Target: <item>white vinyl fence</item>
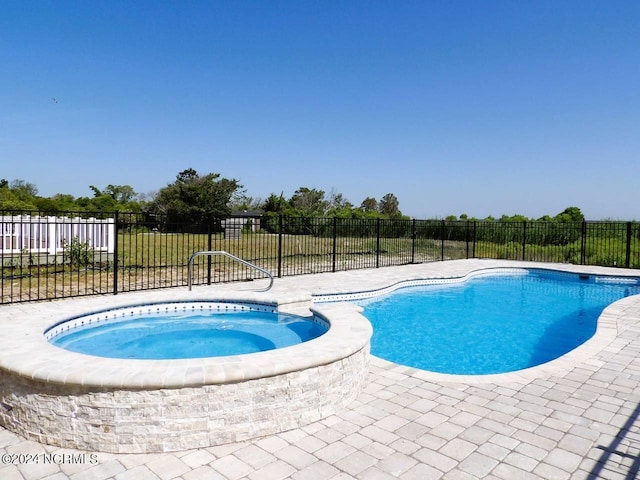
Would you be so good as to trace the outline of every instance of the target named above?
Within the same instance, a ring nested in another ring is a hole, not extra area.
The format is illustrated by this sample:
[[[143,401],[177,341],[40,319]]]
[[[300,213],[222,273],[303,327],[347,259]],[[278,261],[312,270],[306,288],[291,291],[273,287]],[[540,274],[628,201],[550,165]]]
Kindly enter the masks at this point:
[[[63,252],[66,244],[71,244],[73,240],[87,245],[89,249],[99,252],[113,253],[115,241],[115,224],[114,219],[76,218],[44,216],[46,217],[23,215],[21,216],[0,216],[0,254],[18,254],[26,252],[33,253],[55,255]]]

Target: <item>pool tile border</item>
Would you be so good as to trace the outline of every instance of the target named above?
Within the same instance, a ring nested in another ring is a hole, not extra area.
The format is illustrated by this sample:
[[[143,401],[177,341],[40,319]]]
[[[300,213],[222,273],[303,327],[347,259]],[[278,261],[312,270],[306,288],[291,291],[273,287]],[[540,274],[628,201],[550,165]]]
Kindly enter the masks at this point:
[[[149,303],[91,313],[62,320],[46,329],[44,333],[45,339],[49,341],[61,334],[81,328],[128,320],[133,317],[141,318],[147,316],[162,314],[210,313],[217,312],[240,311],[253,311],[273,313],[277,313],[277,304],[245,302],[223,302],[219,301],[203,302],[191,302],[185,301],[183,302]]]

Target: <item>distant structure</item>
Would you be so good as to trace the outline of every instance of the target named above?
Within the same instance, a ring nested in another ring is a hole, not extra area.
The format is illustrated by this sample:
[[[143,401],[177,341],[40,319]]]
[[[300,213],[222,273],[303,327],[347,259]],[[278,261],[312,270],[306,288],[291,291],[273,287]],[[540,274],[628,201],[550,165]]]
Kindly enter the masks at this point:
[[[221,225],[224,230],[224,239],[240,239],[243,230],[249,230],[252,232],[257,232],[260,228],[262,213],[254,210],[244,210],[242,211],[236,211],[232,212],[231,216],[221,222]]]

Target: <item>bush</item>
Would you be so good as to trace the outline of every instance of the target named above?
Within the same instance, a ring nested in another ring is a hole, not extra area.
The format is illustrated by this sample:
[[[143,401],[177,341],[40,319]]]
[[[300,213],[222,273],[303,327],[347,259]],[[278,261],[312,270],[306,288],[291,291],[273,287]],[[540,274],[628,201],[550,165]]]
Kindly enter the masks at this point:
[[[64,255],[70,265],[74,265],[80,267],[85,267],[92,263],[94,253],[92,248],[90,248],[89,243],[79,241],[78,237],[74,237],[69,243],[66,239],[63,242],[63,247]]]

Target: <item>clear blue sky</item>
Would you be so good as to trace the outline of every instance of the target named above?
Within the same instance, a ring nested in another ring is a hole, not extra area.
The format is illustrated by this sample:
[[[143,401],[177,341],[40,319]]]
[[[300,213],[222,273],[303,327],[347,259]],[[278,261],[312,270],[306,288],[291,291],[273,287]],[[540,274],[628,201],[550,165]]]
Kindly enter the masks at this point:
[[[22,179],[35,184],[44,197],[59,193],[91,197],[90,185],[129,184],[140,194],[159,190],[186,168],[240,180],[250,196],[266,198],[271,192],[289,197],[300,186],[338,192],[358,206],[365,197],[395,193],[403,213],[419,219],[463,214],[479,217],[521,214],[535,218],[577,205],[589,219],[640,219],[640,1],[428,1],[304,1],[64,1],[7,1],[0,2],[0,178]]]

